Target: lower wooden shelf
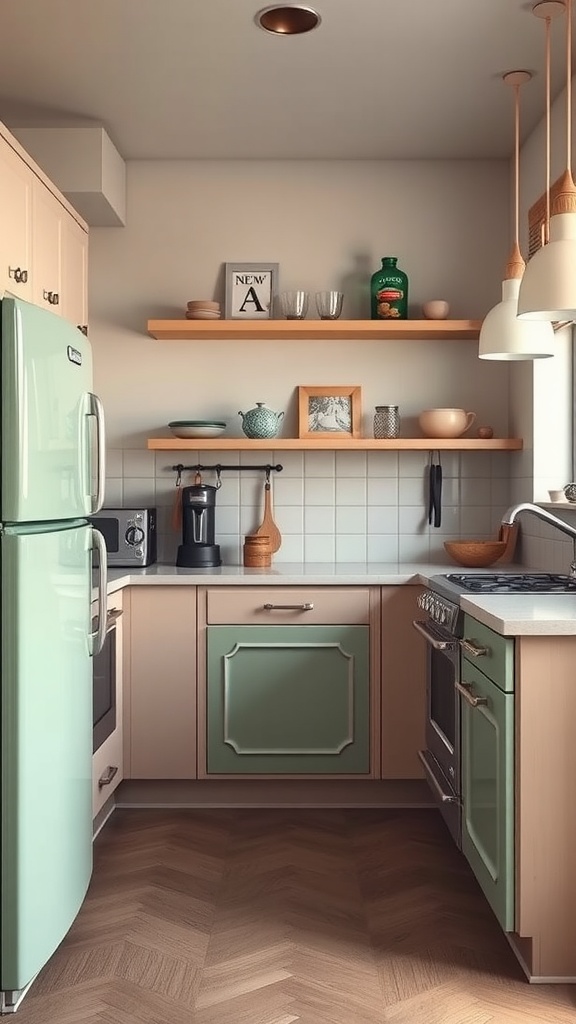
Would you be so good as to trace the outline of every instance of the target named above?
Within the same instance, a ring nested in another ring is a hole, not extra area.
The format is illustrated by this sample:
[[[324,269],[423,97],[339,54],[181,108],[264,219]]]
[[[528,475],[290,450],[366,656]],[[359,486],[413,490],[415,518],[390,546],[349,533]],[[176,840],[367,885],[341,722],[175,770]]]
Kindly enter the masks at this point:
[[[269,451],[296,450],[346,450],[357,451],[361,450],[402,451],[410,450],[503,451],[515,451],[523,449],[523,440],[518,438],[493,438],[488,440],[469,438],[442,439],[422,438],[400,438],[385,440],[370,438],[327,438],[309,439],[287,438],[252,439],[235,437],[211,439],[202,438],[190,439],[180,439],[172,437],[148,438],[147,445],[148,449],[173,451],[184,450],[198,451],[203,450],[219,451],[241,450],[252,451],[265,450]]]

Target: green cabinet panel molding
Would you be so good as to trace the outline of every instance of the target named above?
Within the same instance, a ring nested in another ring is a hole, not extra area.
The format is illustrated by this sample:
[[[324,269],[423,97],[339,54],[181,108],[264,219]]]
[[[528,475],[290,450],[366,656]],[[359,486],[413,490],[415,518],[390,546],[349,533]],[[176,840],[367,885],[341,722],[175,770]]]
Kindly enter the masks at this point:
[[[369,628],[365,626],[208,626],[207,631],[207,762],[209,773],[326,774],[369,774]]]
[[[462,848],[482,889],[502,927],[508,932],[514,929],[514,693],[504,691],[467,660],[462,659],[462,684],[468,688],[470,699],[481,699],[477,706],[472,706],[466,699],[462,698],[461,756],[463,816],[462,825]]]

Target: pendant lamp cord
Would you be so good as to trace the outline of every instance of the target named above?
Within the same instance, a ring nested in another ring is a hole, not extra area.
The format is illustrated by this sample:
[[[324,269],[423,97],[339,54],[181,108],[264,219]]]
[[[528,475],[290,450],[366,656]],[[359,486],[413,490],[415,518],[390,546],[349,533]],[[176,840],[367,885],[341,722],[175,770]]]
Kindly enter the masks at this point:
[[[520,134],[520,112],[519,93],[520,85],[515,83],[514,88],[515,120],[515,235],[514,239],[516,247],[519,246],[519,156]]]
[[[567,169],[571,176],[571,73],[572,32],[572,0],[567,0],[566,13],[567,22],[566,39],[566,109],[567,123],[566,127],[567,165]]]
[[[545,17],[545,55],[546,115],[546,206],[545,221],[543,235],[543,245],[548,244],[549,240],[550,218],[550,180],[551,176],[550,165],[551,139],[551,112],[550,53],[551,49],[550,44],[550,35],[551,17]]]

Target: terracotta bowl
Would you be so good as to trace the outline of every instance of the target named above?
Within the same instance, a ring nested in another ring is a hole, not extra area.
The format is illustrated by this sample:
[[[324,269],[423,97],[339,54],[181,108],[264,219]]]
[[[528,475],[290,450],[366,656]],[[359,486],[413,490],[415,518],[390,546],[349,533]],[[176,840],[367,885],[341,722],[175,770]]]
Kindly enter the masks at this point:
[[[507,545],[506,541],[449,541],[444,543],[445,550],[457,564],[467,567],[486,567],[495,563],[505,552]]]

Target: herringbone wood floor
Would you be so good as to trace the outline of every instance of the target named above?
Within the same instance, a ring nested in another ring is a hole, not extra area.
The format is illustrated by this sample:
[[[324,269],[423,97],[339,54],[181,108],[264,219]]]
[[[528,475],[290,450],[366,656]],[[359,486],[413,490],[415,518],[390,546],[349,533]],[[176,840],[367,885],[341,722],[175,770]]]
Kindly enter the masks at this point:
[[[193,811],[118,810],[96,842],[94,878],[85,905],[65,941],[41,973],[17,1014],[20,1024],[306,1024],[575,1024],[576,986],[528,986],[468,867],[434,812],[242,810]]]

